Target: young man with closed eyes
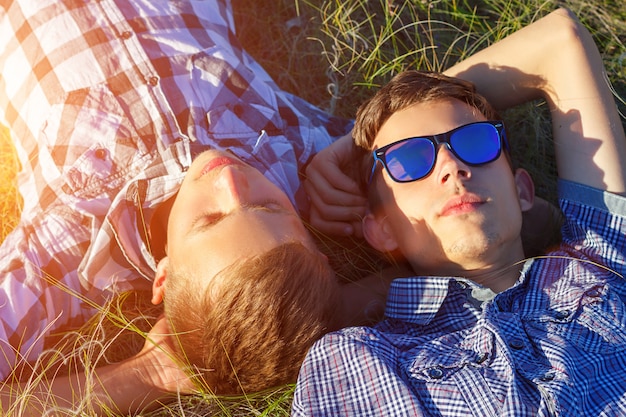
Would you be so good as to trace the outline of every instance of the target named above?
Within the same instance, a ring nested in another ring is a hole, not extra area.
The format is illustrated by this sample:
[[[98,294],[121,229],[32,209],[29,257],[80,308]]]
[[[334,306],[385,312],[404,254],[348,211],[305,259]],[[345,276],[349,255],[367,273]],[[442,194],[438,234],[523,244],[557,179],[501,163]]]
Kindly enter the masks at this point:
[[[54,405],[78,413],[89,397],[88,414],[110,409],[128,414],[178,393],[195,391],[190,375],[216,395],[252,392],[295,380],[300,363],[311,343],[332,327],[339,289],[334,273],[300,220],[308,205],[298,174],[312,155],[349,131],[353,122],[335,117],[280,89],[236,40],[230,1],[180,2],[153,0],[106,0],[94,2],[11,0],[0,5],[0,122],[9,129],[21,166],[17,181],[24,204],[19,224],[0,246],[0,409],[4,415],[19,409],[38,416]],[[98,368],[93,375],[80,373],[24,385],[22,368],[42,373],[40,359],[46,335],[81,326],[109,299],[124,290],[153,290],[152,302],[164,304],[164,314],[148,337],[144,350],[126,361]]]

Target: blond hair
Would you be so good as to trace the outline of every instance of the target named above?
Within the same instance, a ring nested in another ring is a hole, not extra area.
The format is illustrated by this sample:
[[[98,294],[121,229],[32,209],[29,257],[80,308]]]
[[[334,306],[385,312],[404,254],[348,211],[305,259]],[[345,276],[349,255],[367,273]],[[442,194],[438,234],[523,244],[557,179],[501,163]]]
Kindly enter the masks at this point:
[[[333,271],[320,253],[314,252],[296,242],[281,245],[263,254],[234,264],[222,271],[203,289],[190,284],[190,280],[174,272],[166,281],[165,312],[179,341],[180,353],[199,373],[201,380],[215,394],[230,394],[252,392],[295,381],[302,361],[310,346],[325,333],[332,330],[332,319],[339,291]]]

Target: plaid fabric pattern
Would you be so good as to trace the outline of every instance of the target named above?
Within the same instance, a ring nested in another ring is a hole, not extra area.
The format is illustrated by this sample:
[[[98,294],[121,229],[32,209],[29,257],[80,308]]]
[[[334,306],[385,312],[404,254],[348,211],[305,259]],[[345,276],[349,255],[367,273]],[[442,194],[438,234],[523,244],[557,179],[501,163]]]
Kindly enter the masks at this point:
[[[351,129],[351,122],[333,117],[297,97],[280,90],[261,67],[241,47],[235,35],[229,0],[199,2],[154,0],[3,0],[0,5],[0,123],[9,127],[22,167],[18,180],[25,204],[20,224],[0,248],[0,380],[21,359],[33,360],[41,352],[43,335],[62,326],[80,322],[93,313],[93,305],[117,290],[149,288],[156,266],[147,230],[154,208],[175,194],[195,153],[209,147],[228,149],[254,166],[280,187],[305,214],[306,204],[297,174],[314,154]]]
[[[503,416],[609,416],[626,415],[626,219],[626,199],[565,181],[560,184],[562,209],[566,217],[563,246],[545,256],[527,261],[518,282],[513,288],[495,295],[464,279],[448,277],[418,277],[394,280],[388,301],[385,321],[374,327],[349,328],[326,336],[311,349],[301,370],[293,404],[294,416]]]

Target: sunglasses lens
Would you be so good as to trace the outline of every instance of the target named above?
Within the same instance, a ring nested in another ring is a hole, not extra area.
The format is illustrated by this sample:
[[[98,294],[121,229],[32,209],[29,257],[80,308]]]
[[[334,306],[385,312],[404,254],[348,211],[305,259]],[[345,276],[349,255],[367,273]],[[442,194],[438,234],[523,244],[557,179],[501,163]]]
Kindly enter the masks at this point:
[[[498,157],[500,150],[500,143],[499,134],[495,126],[487,123],[478,123],[469,125],[453,133],[450,139],[450,144],[459,157],[467,163],[477,165],[487,163],[493,161]]]
[[[414,138],[399,143],[387,149],[385,156],[386,164],[389,174],[397,181],[411,181],[419,179],[427,175],[433,167],[436,149],[431,141],[421,138]]]

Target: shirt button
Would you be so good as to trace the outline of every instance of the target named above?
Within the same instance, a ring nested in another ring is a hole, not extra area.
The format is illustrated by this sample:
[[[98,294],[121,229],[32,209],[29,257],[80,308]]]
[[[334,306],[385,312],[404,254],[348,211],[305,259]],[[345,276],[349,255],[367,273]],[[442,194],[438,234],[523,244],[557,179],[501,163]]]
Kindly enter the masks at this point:
[[[585,294],[590,297],[596,298],[601,296],[601,292],[598,288],[594,288],[590,290]]]
[[[550,371],[549,371],[540,378],[542,381],[547,382],[554,380],[556,376],[554,372]]]
[[[556,319],[561,320],[565,319],[569,316],[569,312],[567,311],[557,311],[555,314]]]
[[[105,149],[99,148],[100,149],[96,149],[94,154],[97,159],[105,160],[107,153]]]
[[[121,35],[121,36],[124,40],[128,40],[129,39],[132,37],[132,32],[130,31],[124,31]]]
[[[158,77],[154,76],[150,76],[152,77],[149,77],[148,82],[151,86],[155,86],[157,85],[159,80]]]
[[[475,361],[476,364],[480,364],[484,363],[487,359],[488,358],[488,354],[486,353],[481,353],[476,356]]]
[[[519,350],[523,349],[524,348],[524,344],[522,340],[517,338],[509,341],[509,345],[512,349]]]
[[[436,368],[430,368],[428,371],[428,375],[433,379],[441,379],[443,376],[443,371],[438,367],[434,367]]]

